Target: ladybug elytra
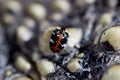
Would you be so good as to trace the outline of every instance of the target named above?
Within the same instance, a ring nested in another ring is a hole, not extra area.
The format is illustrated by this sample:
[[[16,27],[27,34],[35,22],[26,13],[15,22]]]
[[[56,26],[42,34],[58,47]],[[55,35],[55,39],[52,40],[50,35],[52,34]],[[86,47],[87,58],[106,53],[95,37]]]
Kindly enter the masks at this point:
[[[63,49],[65,46],[68,40],[69,35],[67,34],[69,33],[67,33],[65,28],[60,28],[62,29],[55,29],[52,34],[50,38],[50,42],[49,47],[50,45],[50,50],[53,50],[51,51],[55,53],[56,52],[60,52],[62,49],[63,51]]]

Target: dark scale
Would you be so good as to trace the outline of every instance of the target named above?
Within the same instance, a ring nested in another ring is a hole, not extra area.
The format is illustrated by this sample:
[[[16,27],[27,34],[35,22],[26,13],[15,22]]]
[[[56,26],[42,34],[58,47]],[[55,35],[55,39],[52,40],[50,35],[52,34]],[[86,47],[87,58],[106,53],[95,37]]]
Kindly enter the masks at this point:
[[[89,68],[89,67],[88,63],[83,62],[83,68]]]
[[[105,53],[99,53],[96,57],[95,55],[96,59],[95,62],[98,64],[102,64],[100,65],[105,64],[106,64],[110,61],[110,57],[111,56],[107,55],[107,53],[103,52]],[[100,57],[100,55],[101,55],[101,56]]]
[[[78,80],[76,77],[67,72],[63,69],[59,69],[54,72],[56,73],[52,73],[48,75],[46,80]]]
[[[90,73],[90,71],[86,71],[88,70],[84,71],[83,71],[81,75],[82,78],[85,79],[89,79]]]
[[[82,64],[82,69],[79,71],[75,72],[75,76],[79,78],[79,80],[91,80],[91,69],[87,61],[85,60],[84,59],[82,63],[81,66]]]
[[[79,80],[91,80],[91,71],[87,70],[85,70],[81,72],[76,72],[75,75],[78,79],[79,77]]]
[[[110,56],[108,55],[104,55],[103,60],[105,65],[106,64],[110,61]]]
[[[92,78],[93,76],[94,80],[99,80],[100,79],[101,80],[101,77],[104,72],[104,66],[100,65],[96,65],[98,66],[94,66],[91,72],[92,74]]]
[[[83,71],[81,75],[82,78],[83,76],[83,79],[91,79],[91,72],[89,64],[85,61],[84,60],[82,65],[83,67]]]
[[[96,75],[95,74],[97,75],[101,73],[103,69],[102,66],[95,66],[92,70],[92,74]]]

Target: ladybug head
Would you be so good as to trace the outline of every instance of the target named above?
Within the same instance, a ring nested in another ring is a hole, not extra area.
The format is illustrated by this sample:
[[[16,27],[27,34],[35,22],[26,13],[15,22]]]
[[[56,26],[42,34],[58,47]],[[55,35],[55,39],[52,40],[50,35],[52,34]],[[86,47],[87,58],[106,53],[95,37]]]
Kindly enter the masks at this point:
[[[65,28],[61,27],[61,31],[65,31]]]

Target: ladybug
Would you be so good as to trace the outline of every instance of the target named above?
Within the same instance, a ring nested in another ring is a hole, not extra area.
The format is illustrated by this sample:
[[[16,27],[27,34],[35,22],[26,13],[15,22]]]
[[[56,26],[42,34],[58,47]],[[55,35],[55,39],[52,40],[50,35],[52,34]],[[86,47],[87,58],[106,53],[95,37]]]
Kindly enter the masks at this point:
[[[65,46],[68,40],[69,36],[69,35],[65,28],[61,27],[63,28],[59,29],[56,28],[53,32],[50,38],[50,44],[49,42],[50,50],[55,53],[56,53],[61,51],[61,49],[62,51]]]

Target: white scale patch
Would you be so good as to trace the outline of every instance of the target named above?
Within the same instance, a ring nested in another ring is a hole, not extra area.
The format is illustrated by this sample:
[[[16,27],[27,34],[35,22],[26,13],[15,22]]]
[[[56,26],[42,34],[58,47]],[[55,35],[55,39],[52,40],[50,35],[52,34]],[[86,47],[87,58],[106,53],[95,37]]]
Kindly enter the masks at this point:
[[[50,41],[51,43],[55,43],[54,42],[51,38]]]

